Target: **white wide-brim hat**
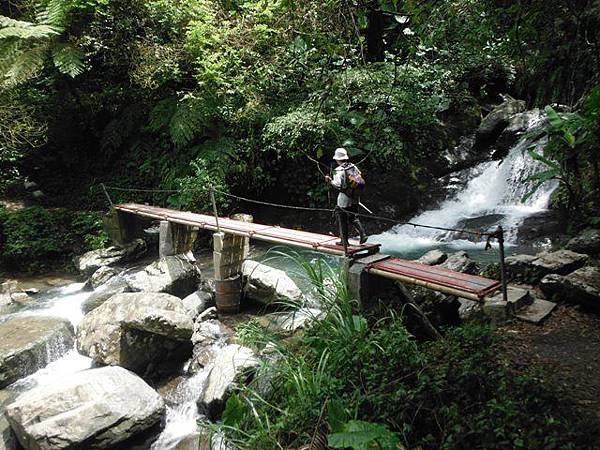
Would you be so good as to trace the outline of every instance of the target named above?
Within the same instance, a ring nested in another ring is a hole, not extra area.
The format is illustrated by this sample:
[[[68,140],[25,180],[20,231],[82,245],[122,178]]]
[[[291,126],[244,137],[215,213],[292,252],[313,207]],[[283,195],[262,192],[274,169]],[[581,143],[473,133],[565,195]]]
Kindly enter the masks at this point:
[[[333,160],[349,160],[347,152],[344,148],[337,148],[333,157]]]

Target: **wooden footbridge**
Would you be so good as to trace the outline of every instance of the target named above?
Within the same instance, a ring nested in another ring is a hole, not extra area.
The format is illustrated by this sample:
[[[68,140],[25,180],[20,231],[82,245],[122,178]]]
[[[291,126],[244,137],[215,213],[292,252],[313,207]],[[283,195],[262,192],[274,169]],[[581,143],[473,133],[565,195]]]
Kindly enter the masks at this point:
[[[275,226],[248,222],[226,218],[132,203],[114,205],[114,210],[118,212],[120,229],[124,229],[135,215],[195,229],[205,229],[233,236],[291,246],[339,256],[346,256],[361,267],[359,277],[368,274],[417,285],[473,300],[482,300],[500,289],[502,284],[498,281],[461,273],[438,267],[379,254],[379,245],[370,243],[361,245],[356,241],[351,241],[348,249],[335,243],[340,240],[336,236],[313,233]]]

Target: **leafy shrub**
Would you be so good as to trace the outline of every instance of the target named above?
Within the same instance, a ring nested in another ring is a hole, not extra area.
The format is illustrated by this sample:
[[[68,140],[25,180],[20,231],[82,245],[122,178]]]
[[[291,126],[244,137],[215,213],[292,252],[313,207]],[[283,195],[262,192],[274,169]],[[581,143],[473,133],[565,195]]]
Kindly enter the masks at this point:
[[[386,448],[459,449],[555,448],[576,449],[575,432],[561,415],[556,399],[530,373],[514,374],[496,361],[496,339],[490,327],[474,322],[449,331],[444,339],[431,343],[418,344],[406,330],[400,317],[392,310],[384,317],[369,321],[355,310],[343,282],[339,277],[331,282],[323,282],[328,270],[311,270],[310,275],[327,306],[327,317],[296,339],[293,348],[279,341],[274,350],[278,355],[268,390],[264,388],[265,381],[258,376],[250,387],[242,388],[228,401],[223,420],[228,437],[241,449],[298,448],[314,440],[318,433],[329,434],[329,442],[333,447]],[[252,333],[245,333],[245,338],[262,335],[253,324]]]
[[[17,271],[36,272],[63,264],[74,254],[101,247],[107,242],[107,237],[102,230],[102,222],[99,214],[90,212],[73,213],[62,209],[50,209],[34,206],[10,213],[4,210],[0,210],[0,262],[8,271]]]

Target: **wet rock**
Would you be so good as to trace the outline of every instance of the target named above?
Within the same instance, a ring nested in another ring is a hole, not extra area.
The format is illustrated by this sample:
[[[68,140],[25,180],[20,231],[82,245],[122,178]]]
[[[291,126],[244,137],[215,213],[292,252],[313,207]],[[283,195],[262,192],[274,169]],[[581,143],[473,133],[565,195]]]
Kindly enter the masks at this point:
[[[0,450],[16,450],[19,448],[16,436],[12,430],[4,414],[0,414]],[[9,388],[9,389],[0,390],[0,411],[4,411],[7,405],[15,401],[18,395],[15,391]]]
[[[162,293],[124,293],[115,295],[84,317],[77,330],[77,347],[79,352],[102,364],[122,366],[142,375],[155,376],[154,370],[166,370],[189,357],[191,352],[191,344],[189,340],[193,332],[193,324],[185,310],[180,299],[171,295]]]
[[[586,229],[575,237],[568,241],[566,245],[566,249],[579,253],[591,255],[596,255],[600,254],[600,229]]]
[[[442,264],[444,262],[448,259],[448,255],[440,250],[436,249],[430,251],[426,253],[417,260],[417,262],[424,264],[429,266]]]
[[[509,99],[496,107],[483,119],[476,132],[475,146],[480,149],[495,142],[502,132],[509,124],[510,118],[514,115],[525,111],[526,105],[524,101],[512,99]]]
[[[183,305],[185,309],[188,313],[192,320],[199,316],[203,312],[208,308],[214,304],[213,294],[200,290],[189,295],[183,299]]]
[[[539,109],[534,109],[509,116],[507,125],[501,133],[495,143],[496,151],[496,157],[506,154],[510,148],[518,142],[531,127],[535,126],[536,123],[541,125],[546,115]]]
[[[449,256],[447,260],[439,266],[453,271],[465,273],[470,274],[476,274],[478,271],[478,267],[477,263],[469,258],[468,254],[464,251],[454,253]]]
[[[236,344],[230,344],[219,351],[208,376],[206,387],[199,401],[199,405],[207,411],[207,415],[213,420],[218,418],[222,412],[227,395],[237,379],[247,370],[259,366],[259,361],[253,350]]]
[[[200,314],[196,319],[197,323],[205,320],[216,319],[218,318],[217,310],[216,307],[210,307]]]
[[[138,271],[125,276],[128,285],[131,291],[138,292],[159,292],[171,294],[181,298],[184,298],[197,290],[201,279],[200,269],[194,264],[189,261],[185,256],[178,255],[176,256],[166,256]]]
[[[308,326],[313,322],[321,319],[325,316],[325,312],[319,309],[313,308],[301,308],[297,310],[278,313],[273,315],[273,317],[270,321],[270,325],[284,332],[288,332],[292,333],[300,329],[306,328]]]
[[[103,249],[94,250],[75,258],[75,265],[80,272],[87,276],[90,276],[101,267],[106,266],[111,266],[135,260],[143,255],[147,249],[146,243],[141,239],[136,239],[129,244],[123,247],[113,246]]]
[[[49,317],[28,316],[16,318],[0,323],[0,388],[7,386],[15,381],[32,373],[45,366],[49,363],[59,358],[73,347],[73,329],[71,323],[65,320]]]
[[[127,370],[117,367],[107,367],[87,370],[66,376],[55,384],[39,386],[23,394],[13,403],[6,408],[5,414],[21,445],[27,450],[88,449],[109,449],[151,428],[160,422],[164,414],[165,408],[162,398],[141,379]]]
[[[582,305],[586,307],[600,312],[600,268],[590,266],[586,266],[566,275],[551,274],[546,276],[541,280],[540,285],[541,290],[549,297],[567,301],[573,303]]]
[[[294,282],[285,272],[251,260],[245,260],[242,266],[242,271],[244,278],[244,292],[247,297],[265,304],[271,304],[275,302],[281,302],[299,304],[303,302],[304,298],[303,294]]]
[[[518,230],[517,238],[518,242],[523,243],[536,244],[542,239],[550,238],[553,241],[558,240],[564,231],[564,227],[565,222],[558,211],[552,210],[548,210],[537,213],[524,219]]]
[[[208,365],[214,361],[219,350],[226,346],[230,341],[234,334],[232,330],[217,320],[213,319],[203,321],[194,323],[194,332],[191,339],[194,346],[191,363],[188,369],[189,373],[196,373],[202,368]]]
[[[96,289],[102,285],[106,283],[112,278],[118,275],[119,271],[111,267],[104,266],[96,270],[90,278],[89,283],[92,289]]]
[[[96,289],[82,304],[82,310],[86,314],[98,307],[114,295],[131,291],[131,290],[125,279],[121,275],[110,278],[107,282]]]

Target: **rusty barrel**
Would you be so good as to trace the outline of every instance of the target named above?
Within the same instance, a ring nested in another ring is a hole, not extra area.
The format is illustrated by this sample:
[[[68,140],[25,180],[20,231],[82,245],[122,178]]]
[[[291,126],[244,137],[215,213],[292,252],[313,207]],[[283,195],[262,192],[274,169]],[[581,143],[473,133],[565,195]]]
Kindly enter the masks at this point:
[[[224,280],[215,280],[215,296],[217,311],[224,314],[234,314],[239,312],[242,288],[241,275],[237,275]]]

